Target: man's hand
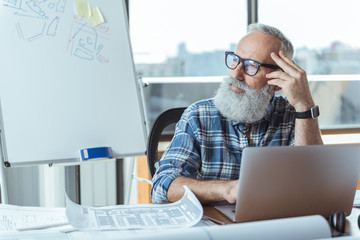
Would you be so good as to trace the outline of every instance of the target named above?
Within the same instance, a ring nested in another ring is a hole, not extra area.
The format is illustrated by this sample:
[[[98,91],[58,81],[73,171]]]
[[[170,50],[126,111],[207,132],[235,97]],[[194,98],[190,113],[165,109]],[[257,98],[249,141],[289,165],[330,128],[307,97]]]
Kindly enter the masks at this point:
[[[306,72],[280,51],[279,54],[271,53],[272,58],[285,72],[275,71],[270,73],[265,76],[270,79],[267,84],[278,86],[282,89],[290,104],[294,107],[297,112],[301,112],[308,111],[314,104],[309,87],[308,80],[306,74]],[[295,125],[295,136],[294,145],[310,145],[323,144],[317,119],[297,119]]]
[[[272,58],[284,71],[275,71],[270,73],[265,76],[270,79],[268,82],[269,85],[274,85],[280,87],[283,91],[289,102],[295,109],[298,112],[308,111],[314,104],[310,91],[307,76],[305,71],[296,64],[290,59],[284,55],[281,50],[278,55],[274,53],[270,53]]]
[[[237,180],[232,180],[234,181],[229,181],[227,186],[228,188],[225,195],[224,196],[225,200],[232,204],[236,203],[238,192],[238,187],[239,181]]]

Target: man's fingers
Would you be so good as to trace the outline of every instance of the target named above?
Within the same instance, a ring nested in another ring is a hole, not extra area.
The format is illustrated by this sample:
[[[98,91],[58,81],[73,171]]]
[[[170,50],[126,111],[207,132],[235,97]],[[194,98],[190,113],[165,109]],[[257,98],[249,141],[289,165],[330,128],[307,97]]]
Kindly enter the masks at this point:
[[[286,83],[284,80],[278,79],[272,79],[267,82],[269,85],[279,86],[277,87],[283,88]]]
[[[271,56],[272,58],[278,66],[279,66],[287,73],[294,76],[294,74],[295,76],[298,72],[297,68],[293,67],[292,64],[290,64],[287,62],[282,58],[278,55],[273,52],[272,51]]]
[[[290,60],[287,56],[286,57],[282,51],[279,51],[279,56],[286,62],[294,68],[299,71],[303,71],[303,69],[301,69],[291,58]]]
[[[287,73],[279,71],[276,71],[266,74],[266,78],[271,79],[278,79],[282,80],[289,81],[293,80],[293,77],[289,76]]]

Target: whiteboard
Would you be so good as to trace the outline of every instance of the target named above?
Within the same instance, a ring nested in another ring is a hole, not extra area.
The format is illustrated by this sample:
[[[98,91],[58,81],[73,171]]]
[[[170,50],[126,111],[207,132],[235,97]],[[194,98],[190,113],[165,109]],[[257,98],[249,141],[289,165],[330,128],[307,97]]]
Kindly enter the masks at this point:
[[[98,6],[106,22],[93,28],[86,18],[76,16],[75,0],[0,0],[0,69],[1,139],[4,162],[9,162],[11,166],[44,163],[70,162],[79,160],[79,150],[83,148],[110,146],[116,157],[144,155],[146,148],[146,132],[143,107],[140,89],[136,78],[129,35],[125,4],[123,0],[89,0],[92,9]]]

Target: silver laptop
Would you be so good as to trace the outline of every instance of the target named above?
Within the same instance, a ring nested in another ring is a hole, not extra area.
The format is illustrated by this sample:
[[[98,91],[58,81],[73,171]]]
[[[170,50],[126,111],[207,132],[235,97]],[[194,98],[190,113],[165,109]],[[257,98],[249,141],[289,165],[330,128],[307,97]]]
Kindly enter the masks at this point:
[[[215,207],[235,222],[243,222],[290,217],[318,214],[327,218],[331,212],[345,212],[348,216],[351,212],[360,172],[360,145],[333,145],[319,146],[269,147],[250,147],[243,150],[238,193],[236,205],[219,205]]]

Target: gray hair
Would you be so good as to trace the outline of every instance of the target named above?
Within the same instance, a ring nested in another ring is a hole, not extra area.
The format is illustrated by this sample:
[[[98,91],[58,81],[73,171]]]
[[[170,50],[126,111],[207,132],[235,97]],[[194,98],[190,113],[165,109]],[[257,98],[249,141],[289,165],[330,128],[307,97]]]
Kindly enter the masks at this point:
[[[294,48],[291,42],[290,41],[281,31],[274,27],[267,25],[258,23],[255,23],[248,25],[247,32],[249,33],[257,31],[265,34],[273,36],[277,38],[281,41],[281,48],[284,52],[284,53],[287,57],[292,58],[294,53]]]

